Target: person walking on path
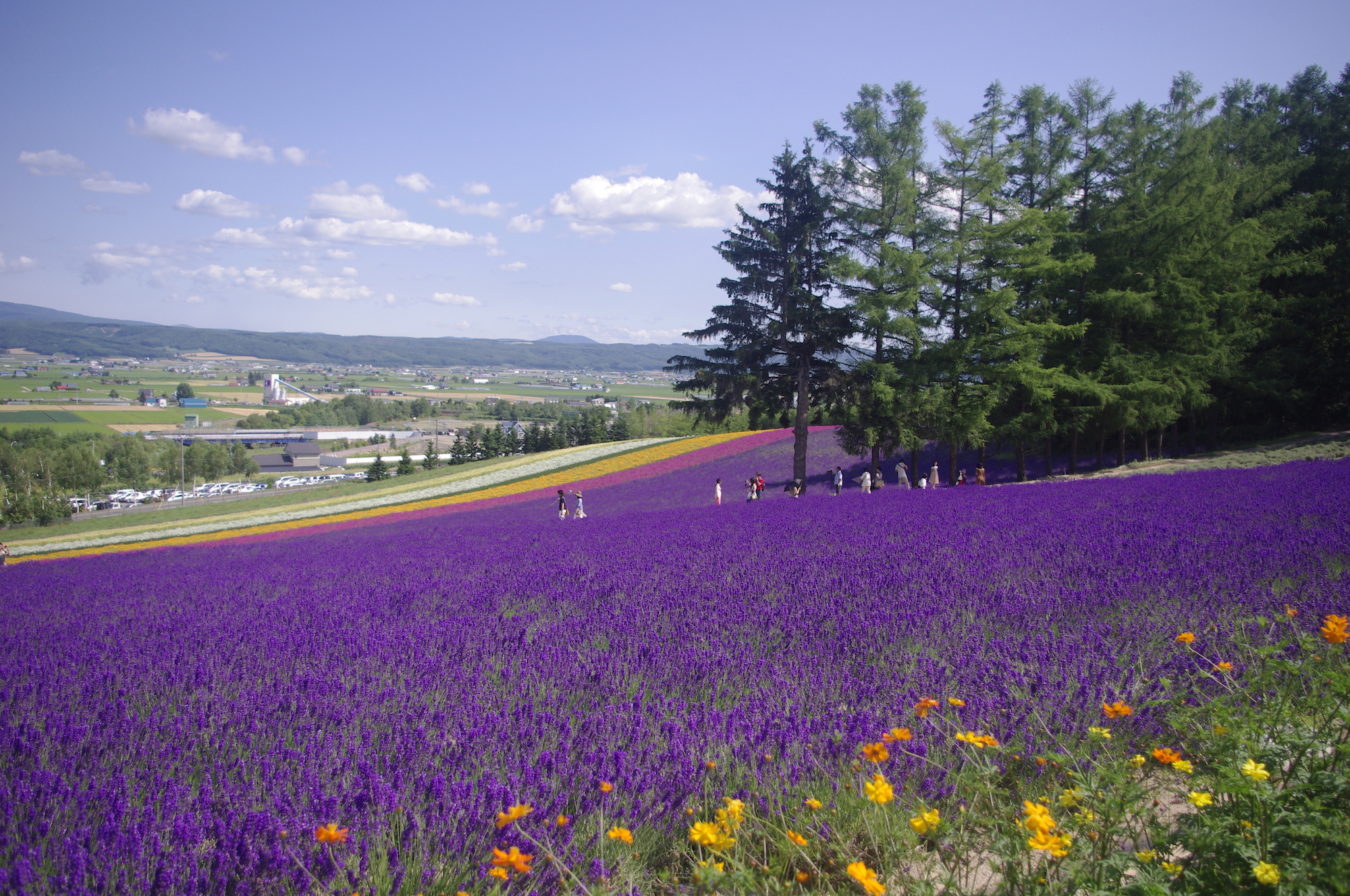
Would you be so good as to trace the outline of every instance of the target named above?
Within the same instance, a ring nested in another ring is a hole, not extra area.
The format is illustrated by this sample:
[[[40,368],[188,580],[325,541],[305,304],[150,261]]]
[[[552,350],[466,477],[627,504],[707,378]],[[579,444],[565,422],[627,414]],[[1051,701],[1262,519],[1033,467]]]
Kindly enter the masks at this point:
[[[583,496],[581,491],[577,490],[573,494],[575,501],[574,518],[579,520],[586,518],[583,503]]]
[[[935,461],[930,468],[929,477],[929,488],[937,489],[940,485],[940,476],[938,463]]]
[[[746,501],[749,502],[756,500],[757,492],[757,485],[755,477],[751,476],[744,484],[746,489]]]
[[[975,474],[975,485],[987,485],[987,479],[986,468],[981,464],[976,467]]]
[[[911,488],[909,477],[907,464],[902,460],[897,463],[898,484],[905,489]]]
[[[717,478],[715,482],[714,496],[716,505],[720,506],[722,502],[722,492],[721,479]]]
[[[865,469],[858,478],[863,494],[869,494],[871,491],[871,476],[869,471]]]
[[[568,516],[568,510],[565,493],[563,489],[558,489],[557,496],[558,516],[559,520],[566,520]]]
[[[833,494],[836,496],[840,494],[844,483],[844,477],[842,469],[839,465],[833,470],[832,478]]]
[[[767,483],[761,473],[755,473],[755,481],[756,499],[762,499],[764,491]]]
[[[10,551],[6,544],[0,541],[0,567],[6,564],[10,555]]]

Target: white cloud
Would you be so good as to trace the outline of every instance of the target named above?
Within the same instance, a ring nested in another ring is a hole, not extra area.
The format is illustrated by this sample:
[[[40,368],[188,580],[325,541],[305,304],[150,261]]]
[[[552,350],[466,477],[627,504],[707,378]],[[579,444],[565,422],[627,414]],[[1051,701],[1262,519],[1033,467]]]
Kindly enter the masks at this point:
[[[228,218],[251,218],[259,216],[259,208],[254,204],[217,190],[194,189],[180,197],[175,204],[176,208],[189,213]]]
[[[534,218],[527,214],[522,214],[512,217],[507,223],[508,229],[514,232],[521,233],[533,233],[541,231],[544,226],[544,220],[540,218]]]
[[[87,191],[131,195],[147,193],[151,188],[147,184],[117,180],[105,172],[94,176],[83,178],[80,182],[80,186]]]
[[[347,276],[325,276],[302,268],[296,273],[279,272],[273,269],[250,266],[245,268],[217,265],[209,265],[200,269],[182,272],[201,282],[244,288],[312,301],[347,301],[371,298],[375,295],[372,290]]]
[[[517,272],[526,269],[527,265],[524,261],[514,261],[516,262],[506,263],[499,266],[500,270],[511,272]]]
[[[612,291],[624,293],[630,293],[634,290],[631,284],[624,282],[616,282],[611,284],[608,288]]]
[[[351,220],[381,220],[388,221],[401,220],[406,217],[405,213],[389,205],[378,188],[372,185],[364,185],[353,189],[343,180],[331,186],[322,188],[310,196],[310,210],[323,218],[335,217]]]
[[[441,304],[461,306],[478,306],[482,304],[477,298],[470,296],[451,293],[435,293],[432,297],[432,301]]]
[[[463,190],[467,195],[476,196],[486,195],[491,192],[491,188],[488,184],[481,182],[469,182],[464,185]]]
[[[508,209],[510,205],[492,201],[488,201],[480,203],[469,203],[457,197],[451,197],[435,200],[435,204],[440,208],[457,211],[464,214],[480,215],[490,217],[498,217]]]
[[[147,109],[139,125],[132,123],[132,128],[141,134],[182,149],[213,157],[271,163],[276,160],[272,148],[261,142],[247,140],[242,130],[215,121],[210,115],[191,109]],[[289,147],[281,151],[283,158],[295,165],[304,161],[304,152],[296,147]]]
[[[222,228],[213,235],[212,239],[217,242],[240,246],[261,248],[274,246],[274,242],[269,236],[252,228]]]
[[[299,219],[285,218],[276,226],[279,234],[317,241],[354,243],[372,245],[440,246],[453,247],[477,244],[493,244],[496,240],[490,236],[478,237],[471,234],[416,222],[384,220],[345,221],[335,218],[311,218]]]
[[[86,284],[101,284],[114,275],[148,268],[153,262],[153,256],[159,253],[155,249],[143,249],[135,252],[128,250],[119,250],[111,244],[105,242],[95,244],[93,253],[83,266],[81,281]]]
[[[434,185],[427,176],[420,172],[413,172],[408,174],[399,176],[395,178],[395,182],[416,193],[424,193],[430,190]]]
[[[0,273],[14,273],[29,270],[36,267],[36,261],[29,257],[21,255],[15,258],[9,258],[2,252],[0,252]]]
[[[551,213],[567,218],[574,231],[585,233],[607,232],[617,228],[633,230],[654,230],[664,226],[699,228],[725,227],[739,220],[737,205],[751,206],[757,203],[754,195],[736,186],[714,187],[695,173],[678,174],[673,180],[654,177],[629,177],[626,181],[616,182],[603,175],[595,175],[576,181],[566,192],[555,195],[550,204]]]
[[[30,174],[50,176],[50,175],[73,176],[85,173],[88,169],[87,165],[78,158],[54,149],[39,151],[22,151],[18,157],[18,162],[26,166]]]

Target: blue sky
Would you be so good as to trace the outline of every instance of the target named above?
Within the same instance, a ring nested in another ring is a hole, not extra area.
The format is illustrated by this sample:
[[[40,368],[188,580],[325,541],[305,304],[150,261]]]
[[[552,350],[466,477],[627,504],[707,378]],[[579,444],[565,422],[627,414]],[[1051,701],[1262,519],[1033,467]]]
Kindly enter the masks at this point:
[[[1036,82],[1060,94],[1084,77],[1115,91],[1118,104],[1164,102],[1172,75],[1189,69],[1211,93],[1237,78],[1282,84],[1313,63],[1335,78],[1350,59],[1350,4],[1307,0],[1210,2],[870,2],[496,3],[416,2],[88,2],[7,0],[0,22],[0,298],[94,315],[209,327],[411,336],[539,337],[572,332],[607,342],[671,342],[705,321],[729,270],[713,250],[741,204],[753,207],[772,158],[787,140],[798,146],[818,119],[835,122],[863,84],[911,81],[925,91],[931,117],[964,122],[977,111],[986,85],[999,79],[1010,93]]]

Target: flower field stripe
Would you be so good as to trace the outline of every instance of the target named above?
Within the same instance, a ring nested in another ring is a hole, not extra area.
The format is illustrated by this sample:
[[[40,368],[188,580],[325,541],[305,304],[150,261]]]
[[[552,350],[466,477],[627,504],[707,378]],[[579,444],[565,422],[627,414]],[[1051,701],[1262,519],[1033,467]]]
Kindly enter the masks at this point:
[[[97,544],[38,552],[26,547],[25,553],[11,558],[12,563],[41,559],[46,560],[242,539],[257,539],[319,528],[330,528],[375,523],[387,517],[410,518],[446,511],[459,505],[490,506],[547,497],[563,475],[572,487],[583,485],[591,488],[657,475],[697,462],[785,438],[782,431],[718,434],[671,440],[650,440],[635,449],[632,443],[607,443],[603,446],[619,452],[600,459],[576,459],[576,452],[550,459],[556,462],[542,465],[536,459],[453,482],[454,492],[444,495],[445,483],[434,486],[435,496],[410,499],[419,489],[354,502],[335,499],[351,509],[240,525],[248,516],[236,515],[229,519],[213,518],[197,525],[174,526],[167,535],[162,529],[133,534],[118,533]],[[492,484],[504,471],[518,473],[520,477]]]

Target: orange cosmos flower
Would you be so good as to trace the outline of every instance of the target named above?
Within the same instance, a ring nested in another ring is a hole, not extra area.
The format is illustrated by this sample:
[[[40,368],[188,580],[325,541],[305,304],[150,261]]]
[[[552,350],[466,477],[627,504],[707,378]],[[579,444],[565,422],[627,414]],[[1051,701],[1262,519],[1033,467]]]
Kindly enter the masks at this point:
[[[862,756],[869,761],[875,763],[879,763],[883,762],[889,758],[889,752],[883,743],[874,743],[864,745],[861,749]]]
[[[497,813],[495,820],[495,826],[499,829],[503,828],[533,811],[533,807],[527,804],[518,804],[511,807],[504,812]]]
[[[339,843],[346,842],[348,838],[349,832],[349,828],[339,828],[334,822],[330,824],[317,828],[314,835],[316,840],[321,843]]]
[[[1170,748],[1164,747],[1162,748],[1155,748],[1152,752],[1152,756],[1159,762],[1163,764],[1171,764],[1181,760],[1182,754]]]
[[[887,733],[883,735],[882,740],[887,743],[903,741],[908,741],[912,739],[912,732],[907,728],[896,727],[891,729]]]
[[[613,789],[613,784],[607,781],[602,780],[599,785],[599,788],[602,793],[610,793]]]
[[[935,708],[940,705],[937,700],[925,697],[920,700],[914,707],[916,714],[921,718],[925,718],[931,709]]]
[[[508,852],[494,847],[491,863],[495,868],[510,869],[522,874],[532,871],[530,864],[534,855],[520,852],[517,846],[511,846]]]
[[[1113,719],[1122,718],[1131,715],[1133,711],[1132,707],[1122,701],[1116,701],[1109,704],[1105,703],[1101,704],[1106,717]]]
[[[808,841],[804,836],[790,829],[785,832],[788,840],[797,846],[801,847],[805,847]]]
[[[1175,640],[1179,642],[1189,644],[1195,642],[1195,635],[1188,631],[1180,633],[1176,636]]]
[[[1345,615],[1328,614],[1325,618],[1322,626],[1319,632],[1326,641],[1333,644],[1340,644],[1345,642],[1350,635],[1346,629],[1350,622]]]
[[[633,836],[631,830],[624,827],[616,826],[610,829],[605,835],[610,839],[617,840],[629,844],[633,844]]]

